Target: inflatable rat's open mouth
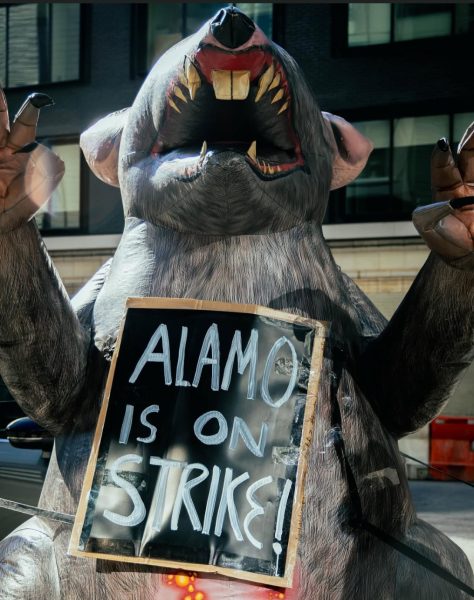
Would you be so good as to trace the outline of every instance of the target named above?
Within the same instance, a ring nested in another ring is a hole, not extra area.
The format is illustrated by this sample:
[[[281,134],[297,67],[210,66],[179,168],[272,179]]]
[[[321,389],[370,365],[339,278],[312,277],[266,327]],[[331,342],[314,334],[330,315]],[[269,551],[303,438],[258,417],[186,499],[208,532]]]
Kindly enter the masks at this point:
[[[188,179],[199,175],[207,157],[222,152],[229,152],[244,156],[249,166],[261,179],[272,179],[285,176],[304,166],[300,143],[292,125],[291,112],[291,92],[284,69],[269,48],[253,47],[240,52],[230,52],[209,44],[204,44],[191,56],[186,56],[182,67],[175,75],[167,89],[167,106],[163,115],[158,138],[151,152],[178,177]]]

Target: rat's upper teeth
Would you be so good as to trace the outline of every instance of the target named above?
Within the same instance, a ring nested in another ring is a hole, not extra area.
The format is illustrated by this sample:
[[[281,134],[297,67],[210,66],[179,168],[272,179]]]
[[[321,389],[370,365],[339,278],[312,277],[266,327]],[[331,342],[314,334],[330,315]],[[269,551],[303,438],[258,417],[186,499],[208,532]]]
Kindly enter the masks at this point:
[[[232,72],[229,70],[212,70],[211,76],[212,78],[212,83],[216,99],[223,100],[232,100]]]
[[[280,83],[281,77],[280,73],[277,73],[273,79],[267,91],[269,91],[277,87]]]
[[[207,152],[207,143],[208,142],[204,141],[201,149],[200,156],[200,160],[202,160],[204,159]]]
[[[287,110],[289,104],[287,100],[281,107],[278,112],[277,114],[281,114],[282,113],[286,110]]]
[[[244,100],[248,97],[250,86],[250,71],[232,71],[232,100]]]
[[[186,97],[181,89],[177,84],[174,88],[173,92],[175,96],[176,96],[180,99],[186,103],[187,103]]]
[[[194,100],[197,91],[201,84],[201,80],[198,72],[196,68],[189,58],[186,58],[185,65],[185,72],[190,99]]]
[[[255,102],[258,102],[268,89],[269,86],[273,79],[274,75],[274,67],[273,62],[259,80],[258,89],[255,99]]]
[[[256,155],[257,157],[256,150],[256,141],[253,141],[247,151],[247,155],[254,161],[256,161]]]
[[[211,75],[212,83],[216,99],[221,100],[245,100],[248,95],[250,87],[250,71],[213,70],[212,69]]]
[[[170,98],[169,97],[168,101],[170,105],[175,111],[179,113],[181,112],[174,101]]]
[[[284,93],[283,89],[280,88],[273,98],[271,102],[271,104],[272,104],[279,101],[283,97]]]

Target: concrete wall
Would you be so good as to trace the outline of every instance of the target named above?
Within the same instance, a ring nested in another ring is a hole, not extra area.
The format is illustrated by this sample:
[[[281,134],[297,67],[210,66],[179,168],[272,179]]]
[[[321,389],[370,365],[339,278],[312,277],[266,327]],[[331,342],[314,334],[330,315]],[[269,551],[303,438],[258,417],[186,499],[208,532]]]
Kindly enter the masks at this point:
[[[345,272],[351,276],[387,318],[392,316],[408,290],[414,278],[428,256],[428,250],[422,243],[395,246],[339,248],[333,250],[337,262]],[[441,414],[459,416],[474,416],[474,363],[465,373],[449,401],[443,409]],[[399,446],[401,451],[426,463],[429,463],[429,425],[420,430],[399,440]],[[425,479],[428,473],[426,468],[415,461],[406,458],[407,473],[410,479]]]

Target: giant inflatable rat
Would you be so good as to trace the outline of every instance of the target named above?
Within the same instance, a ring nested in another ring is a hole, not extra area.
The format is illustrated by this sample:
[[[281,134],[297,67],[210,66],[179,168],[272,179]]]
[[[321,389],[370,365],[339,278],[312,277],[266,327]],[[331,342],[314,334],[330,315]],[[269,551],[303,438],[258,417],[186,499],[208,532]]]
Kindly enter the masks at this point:
[[[282,591],[221,577],[198,574],[189,592],[186,577],[170,579],[162,569],[66,556],[71,527],[35,517],[0,542],[1,599],[174,599],[210,600],[238,598],[336,599],[458,599],[467,595],[359,525],[362,520],[438,564],[460,580],[472,585],[472,573],[465,555],[447,537],[415,516],[396,439],[422,426],[439,411],[473,354],[473,282],[472,205],[469,200],[474,179],[473,129],[469,129],[461,146],[458,170],[447,144],[440,141],[433,155],[433,186],[440,202],[419,212],[416,222],[433,251],[394,317],[388,324],[355,284],[338,269],[322,235],[321,225],[330,189],[346,184],[362,170],[372,144],[342,119],[320,112],[298,66],[244,15],[230,7],[167,53],[151,71],[131,108],[105,118],[81,136],[81,145],[92,170],[107,183],[120,186],[126,218],[125,231],[115,255],[70,303],[30,217],[52,191],[62,173],[62,165],[45,147],[32,145],[41,96],[29,97],[9,132],[5,101],[0,116],[0,373],[24,410],[56,435],[56,443],[40,502],[45,509],[73,514],[76,509],[104,383],[127,296],[153,296],[190,298],[258,304],[330,322],[306,484],[301,534],[294,587]]]

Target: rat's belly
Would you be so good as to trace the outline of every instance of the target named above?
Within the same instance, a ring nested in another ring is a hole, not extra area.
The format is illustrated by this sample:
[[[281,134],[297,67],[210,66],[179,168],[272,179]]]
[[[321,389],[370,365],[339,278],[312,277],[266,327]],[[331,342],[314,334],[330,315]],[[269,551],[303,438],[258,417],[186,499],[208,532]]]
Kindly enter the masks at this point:
[[[154,296],[224,301],[246,304],[258,304],[323,320],[337,320],[343,284],[330,253],[316,241],[318,233],[311,224],[272,236],[242,236],[234,238],[183,235],[169,230],[159,230],[144,221],[129,219],[123,240],[114,259],[109,277],[97,299],[94,311],[97,347],[107,354],[112,352],[127,297],[145,297]],[[360,395],[350,373],[344,368],[336,398],[331,396],[331,384],[335,370],[331,358],[324,360],[305,490],[305,500],[299,550],[308,571],[302,578],[303,583],[310,571],[321,582],[330,566],[326,561],[328,547],[349,557],[354,543],[353,535],[342,529],[352,514],[347,485],[335,447],[335,425],[333,421],[333,402],[341,403],[342,430],[350,460],[360,489],[366,516],[385,527],[394,524],[393,513],[400,514],[396,507],[407,504],[407,489],[395,443],[382,427],[368,402]],[[197,576],[195,590],[202,589],[203,599],[248,597],[253,598],[298,598],[298,588],[286,592],[230,580],[223,581]],[[155,585],[160,581],[160,598],[173,600],[186,597],[175,581],[162,574],[149,574]],[[356,448],[374,448],[379,459],[376,466],[360,460]],[[375,508],[380,501],[390,508],[382,513]],[[408,509],[401,521],[411,520],[411,515]],[[387,470],[395,474],[391,479],[382,476]],[[339,329],[346,330],[342,320]]]

